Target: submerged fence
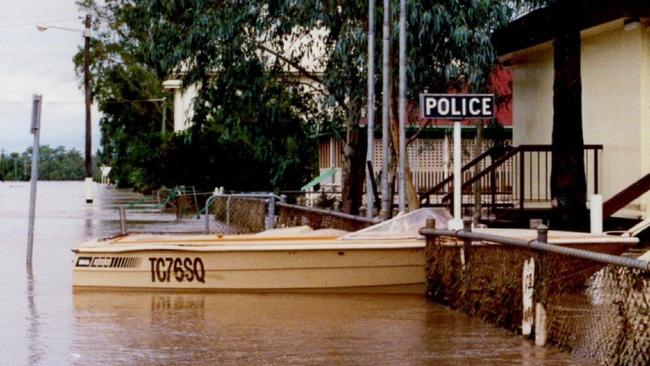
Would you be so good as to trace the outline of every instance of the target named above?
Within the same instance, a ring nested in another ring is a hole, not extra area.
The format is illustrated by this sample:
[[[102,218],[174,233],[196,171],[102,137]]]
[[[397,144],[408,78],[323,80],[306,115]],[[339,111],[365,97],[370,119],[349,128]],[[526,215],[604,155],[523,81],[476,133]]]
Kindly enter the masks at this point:
[[[590,252],[547,243],[543,229],[538,239],[529,241],[475,233],[468,230],[454,231],[425,228],[420,231],[427,237],[427,258],[428,296],[432,299],[505,328],[535,339],[539,345],[548,343],[607,365],[646,365],[650,363],[650,276],[648,270],[648,262],[636,259]]]
[[[333,211],[295,205],[285,203],[284,197],[268,193],[247,193],[243,194],[220,194],[211,196],[206,202],[205,207],[202,212],[209,212],[205,217],[205,233],[214,232],[224,234],[236,234],[260,232],[267,229],[308,225],[313,229],[332,228],[349,231],[355,231],[377,223],[378,221]]]

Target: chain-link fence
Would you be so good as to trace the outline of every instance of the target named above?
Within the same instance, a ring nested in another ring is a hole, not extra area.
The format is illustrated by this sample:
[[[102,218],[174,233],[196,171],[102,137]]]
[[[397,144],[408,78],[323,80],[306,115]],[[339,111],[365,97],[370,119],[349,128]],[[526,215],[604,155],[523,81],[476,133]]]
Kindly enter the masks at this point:
[[[237,234],[261,232],[269,227],[268,220],[268,215],[269,197],[265,196],[239,196],[222,195],[218,196],[213,196],[210,202],[210,215],[206,218],[210,224],[208,231],[224,234]]]
[[[238,234],[259,232],[266,229],[309,225],[312,229],[331,228],[349,231],[355,231],[377,223],[377,221],[333,211],[307,207],[280,202],[283,198],[270,194],[235,194],[229,195],[225,194],[211,197],[206,204],[209,208],[210,215],[206,218],[206,232],[215,232],[225,234]]]
[[[543,306],[546,316],[545,325],[535,318],[533,329],[537,333],[545,332],[545,341],[560,348],[596,360],[599,364],[612,365],[650,365],[650,274],[646,271],[614,265],[606,265],[593,260],[476,240],[471,241],[468,246],[460,238],[444,236],[427,236],[427,253],[428,295],[431,299],[521,334],[525,318],[532,318],[531,314],[524,311],[526,284],[524,265],[527,260],[533,259],[535,268],[531,287],[534,291],[533,300]]]

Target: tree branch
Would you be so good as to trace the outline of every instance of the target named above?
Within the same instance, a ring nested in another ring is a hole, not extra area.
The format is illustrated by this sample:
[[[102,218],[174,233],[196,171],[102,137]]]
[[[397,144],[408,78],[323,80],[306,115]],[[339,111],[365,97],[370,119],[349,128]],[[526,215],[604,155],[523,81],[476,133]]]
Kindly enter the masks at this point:
[[[417,139],[417,138],[424,130],[426,128],[431,124],[432,120],[428,119],[427,119],[425,124],[421,127],[420,128],[411,138],[407,140],[406,145],[407,146]]]
[[[298,74],[309,79],[321,84],[323,83],[320,77],[319,77],[314,73],[309,71],[295,62],[275,51],[265,46],[260,44],[258,48],[263,51],[269,53],[273,55],[298,71]]]

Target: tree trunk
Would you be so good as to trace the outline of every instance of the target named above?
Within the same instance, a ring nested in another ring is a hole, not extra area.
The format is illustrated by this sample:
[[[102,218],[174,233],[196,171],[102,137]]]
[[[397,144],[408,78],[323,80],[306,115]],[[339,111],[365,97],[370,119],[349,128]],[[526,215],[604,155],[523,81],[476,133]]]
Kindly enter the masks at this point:
[[[359,118],[358,113],[347,113],[346,141],[343,150],[342,183],[342,211],[349,214],[355,215],[359,215],[359,209],[362,203],[363,191],[365,180],[365,167],[367,142],[364,134],[360,134],[360,128],[358,124]],[[350,110],[358,110],[360,109],[351,107]]]
[[[584,145],[582,127],[581,100],[581,71],[580,67],[581,51],[581,45],[577,6],[579,2],[569,1],[562,1],[555,4],[554,76],[552,151],[551,194],[553,202],[554,216],[552,224],[554,228],[581,230],[586,227],[586,181],[584,171],[583,151]]]
[[[391,94],[389,110],[390,110],[389,116],[392,146],[392,149],[394,153],[396,165],[399,160],[399,153],[396,148],[399,147],[399,129],[398,106],[398,94],[395,89]],[[407,155],[405,170],[406,192],[406,200],[409,211],[411,211],[420,208],[420,204],[419,197],[415,188],[408,160],[408,152]],[[391,87],[398,85],[393,80]],[[407,152],[408,150],[408,144],[407,146]]]

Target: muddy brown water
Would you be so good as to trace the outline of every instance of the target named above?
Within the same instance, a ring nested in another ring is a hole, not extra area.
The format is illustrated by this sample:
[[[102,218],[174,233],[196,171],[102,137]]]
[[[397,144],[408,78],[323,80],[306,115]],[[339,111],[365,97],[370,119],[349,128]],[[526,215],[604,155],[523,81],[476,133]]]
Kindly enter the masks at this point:
[[[73,294],[71,290],[71,249],[84,240],[116,234],[119,229],[117,205],[142,199],[138,194],[95,186],[95,204],[85,205],[83,182],[39,182],[33,271],[26,270],[25,257],[29,183],[0,182],[0,245],[2,249],[0,280],[2,303],[0,310],[0,365],[106,365],[315,364],[363,365],[367,364],[446,365],[468,364],[493,365],[532,365],[585,364],[586,360],[552,349],[536,347],[522,338],[415,296],[288,294],[220,294],[121,292],[90,292]],[[132,229],[141,231],[200,230],[203,224],[195,219],[187,219],[177,224],[172,216],[153,213],[129,214]]]

